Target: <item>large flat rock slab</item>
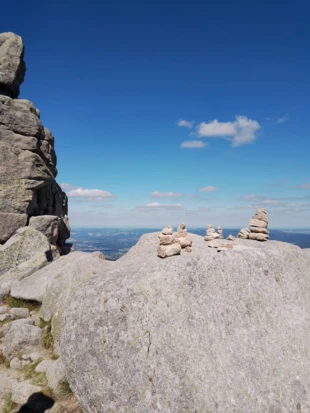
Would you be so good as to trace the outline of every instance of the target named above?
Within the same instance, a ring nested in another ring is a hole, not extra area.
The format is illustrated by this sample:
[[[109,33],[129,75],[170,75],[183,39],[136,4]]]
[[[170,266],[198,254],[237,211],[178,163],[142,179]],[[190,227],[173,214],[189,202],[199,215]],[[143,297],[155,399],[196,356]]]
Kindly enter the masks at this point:
[[[91,278],[79,288],[69,301],[65,310],[61,343],[61,354],[66,370],[66,376],[85,413],[116,411],[121,413],[196,412],[239,413],[294,412],[299,405],[302,412],[310,410],[310,381],[308,344],[310,339],[310,258],[297,246],[274,241],[260,242],[249,240],[235,240],[233,249],[217,252],[216,248],[209,248],[202,237],[188,234],[193,241],[192,252],[170,257],[164,260],[157,257],[158,233],[143,235],[139,242],[111,268]]]

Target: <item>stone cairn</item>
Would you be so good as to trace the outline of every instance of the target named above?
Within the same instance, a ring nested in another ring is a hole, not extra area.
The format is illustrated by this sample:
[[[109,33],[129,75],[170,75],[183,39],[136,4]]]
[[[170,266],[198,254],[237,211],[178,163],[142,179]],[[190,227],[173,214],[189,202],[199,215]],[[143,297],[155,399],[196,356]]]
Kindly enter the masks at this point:
[[[171,226],[167,226],[162,230],[161,235],[160,233],[158,237],[159,239],[159,244],[157,252],[159,257],[164,258],[180,254],[181,250],[181,246],[179,242],[177,242],[173,235],[173,229]]]
[[[192,248],[192,240],[191,240],[186,236],[188,235],[186,227],[184,223],[181,223],[181,224],[178,228],[176,235],[176,242],[178,242],[180,244],[181,248],[185,250],[186,252],[190,252],[192,251],[191,246]]]
[[[219,239],[220,238],[220,234],[217,232],[215,230],[210,223],[207,227],[206,231],[206,235],[204,239],[206,241],[211,241],[215,239]]]
[[[249,222],[250,230],[247,228],[241,229],[238,235],[238,238],[246,239],[250,239],[260,241],[267,241],[269,237],[268,224],[266,209],[262,208],[258,208],[255,214]]]
[[[219,239],[223,239],[223,231],[222,227],[218,227],[218,231],[217,231],[219,235]]]

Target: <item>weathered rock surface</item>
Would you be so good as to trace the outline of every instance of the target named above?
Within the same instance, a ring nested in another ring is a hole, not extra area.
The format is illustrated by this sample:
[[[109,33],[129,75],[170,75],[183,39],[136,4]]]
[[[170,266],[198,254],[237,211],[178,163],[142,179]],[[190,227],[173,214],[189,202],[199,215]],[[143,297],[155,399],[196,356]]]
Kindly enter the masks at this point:
[[[68,299],[80,285],[91,277],[103,271],[104,268],[108,268],[114,264],[113,262],[104,260],[96,253],[71,252],[69,255],[61,257],[57,260],[14,285],[11,290],[11,296],[21,299],[34,300],[43,303],[40,312],[40,316],[43,320],[48,321],[52,320],[52,332],[54,340],[54,352],[58,353],[61,328],[61,322],[64,309]]]
[[[19,382],[17,380],[13,382],[12,389],[12,393],[11,398],[14,403],[18,404],[23,405],[27,404],[28,400],[29,400],[30,396],[43,390],[42,387],[37,386],[32,384],[30,380]],[[34,410],[32,411],[36,411],[38,410]]]
[[[14,323],[5,335],[4,340],[4,348],[3,353],[8,360],[10,360],[15,357],[19,355],[19,353],[31,352],[42,344],[42,330],[35,326],[23,323]]]
[[[23,59],[23,44],[21,38],[11,33],[2,33],[0,37],[0,244],[6,242],[15,232],[19,228],[27,225],[29,218],[40,215],[55,215],[65,222],[59,225],[62,236],[68,238],[67,207],[67,197],[55,180],[57,173],[56,164],[57,160],[54,148],[54,138],[50,131],[41,124],[39,112],[30,101],[14,99],[19,95],[19,86],[23,80],[25,72],[25,65]]]
[[[28,227],[24,227],[19,229],[15,235],[5,244],[0,246],[0,275],[4,274],[7,271],[11,268],[15,267],[20,264],[33,258],[33,255],[40,252],[48,254],[51,250],[50,245],[47,239],[43,234],[36,230],[32,228]]]
[[[122,413],[189,412],[252,413],[310,411],[310,354],[308,350],[310,338],[310,256],[297,246],[274,241],[260,242],[236,239],[232,250],[219,253],[214,248],[207,248],[202,237],[191,234],[195,247],[191,253],[160,260],[153,254],[158,242],[157,234],[147,234],[124,256],[109,269],[93,277],[79,288],[66,307],[61,342],[61,354],[66,370],[66,376],[85,413],[117,412]]]
[[[15,283],[19,281],[48,264],[49,261],[53,260],[53,252],[47,239],[41,232],[29,227],[25,227],[17,230],[16,234],[7,241],[4,245],[0,245],[0,288],[7,294]]]
[[[19,94],[19,89],[24,79],[26,68],[23,58],[24,54],[24,46],[21,38],[12,32],[0,33],[0,94],[2,94],[17,98]]]
[[[43,215],[41,216],[37,216],[30,218],[29,225],[31,227],[43,233],[47,238],[50,244],[55,245],[57,241],[58,237],[58,227],[60,219],[59,217],[51,215]]]

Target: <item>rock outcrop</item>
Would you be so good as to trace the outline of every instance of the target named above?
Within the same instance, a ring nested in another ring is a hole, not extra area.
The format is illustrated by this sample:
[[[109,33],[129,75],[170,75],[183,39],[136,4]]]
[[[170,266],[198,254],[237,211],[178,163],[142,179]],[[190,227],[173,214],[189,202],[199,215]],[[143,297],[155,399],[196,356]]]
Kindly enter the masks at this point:
[[[161,258],[163,258],[170,257],[175,255],[179,255],[181,251],[181,247],[180,243],[176,241],[175,237],[173,235],[173,228],[170,226],[168,226],[163,229],[161,234],[159,236],[158,234],[159,244],[157,251],[157,255]]]
[[[117,412],[136,413],[178,412],[257,413],[310,411],[309,368],[310,312],[310,257],[295,245],[274,241],[260,243],[250,240],[235,239],[233,249],[219,253],[213,248],[206,248],[204,238],[191,234],[195,247],[191,253],[159,260],[154,253],[158,240],[158,234],[143,235],[138,244],[112,266],[83,284],[70,299],[65,311],[61,341],[61,356],[65,366],[67,378],[85,413]]]
[[[14,285],[11,291],[11,296],[18,299],[23,299],[36,301],[42,303],[40,314],[41,319],[47,322],[51,321],[51,325],[54,342],[54,352],[58,354],[62,316],[66,303],[77,288],[91,277],[100,272],[106,267],[108,267],[114,264],[99,257],[97,252],[91,253],[77,252],[73,252],[68,255],[61,257],[56,261],[51,264]]]
[[[14,98],[18,98],[21,83],[23,83],[26,70],[25,63],[23,59],[24,55],[24,48],[22,38],[13,33],[8,32],[0,34],[0,94],[6,95]]]
[[[4,245],[0,245],[0,300],[4,295],[8,294],[14,284],[19,282],[41,268],[45,266],[59,256],[57,249],[49,244],[48,239],[40,232],[30,227],[25,227],[17,230],[16,234],[9,239]]]
[[[64,240],[64,234],[68,239],[69,229],[67,218],[68,210],[66,195],[55,181],[57,173],[56,164],[57,160],[54,148],[54,138],[50,131],[41,124],[39,112],[29,100],[17,99],[19,92],[19,87],[23,80],[25,72],[25,65],[23,59],[24,50],[21,38],[11,33],[2,33],[0,37],[0,244],[6,242],[15,232],[19,228],[28,225],[30,218],[43,215],[53,215],[58,217],[62,235],[57,241],[62,244]]]

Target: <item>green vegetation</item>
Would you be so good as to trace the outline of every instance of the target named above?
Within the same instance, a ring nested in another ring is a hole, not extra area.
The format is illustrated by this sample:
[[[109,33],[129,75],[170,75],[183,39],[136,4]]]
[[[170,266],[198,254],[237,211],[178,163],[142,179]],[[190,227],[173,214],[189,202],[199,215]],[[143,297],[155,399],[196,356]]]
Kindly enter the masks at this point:
[[[43,359],[38,359],[38,360],[32,363],[27,365],[22,369],[22,373],[23,373],[25,379],[31,379],[33,384],[38,386],[45,387],[47,386],[47,380],[45,372],[41,372],[41,373],[35,371],[35,369],[42,360]]]
[[[69,384],[65,379],[64,381],[63,381],[59,383],[60,393],[64,396],[72,395],[73,393],[71,388]]]
[[[5,403],[3,413],[10,413],[14,410],[17,405],[13,402],[11,398],[11,394],[8,394],[5,398]]]
[[[28,308],[30,312],[31,311],[36,310],[37,312],[40,308],[41,304],[36,301],[31,300],[17,299],[10,296],[6,296],[5,298],[4,296],[3,303],[6,305],[11,308]]]
[[[40,324],[40,328],[45,328],[44,334],[43,337],[43,346],[47,349],[48,349],[52,348],[53,344],[53,338],[51,330],[51,321],[49,321],[47,322],[41,319]]]
[[[7,319],[9,320],[0,321],[0,327],[1,327],[6,324],[14,320],[10,319]]]
[[[7,368],[11,367],[10,366],[10,364],[6,357],[4,355],[2,351],[0,351],[0,365],[2,365],[6,367]]]

